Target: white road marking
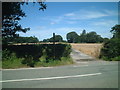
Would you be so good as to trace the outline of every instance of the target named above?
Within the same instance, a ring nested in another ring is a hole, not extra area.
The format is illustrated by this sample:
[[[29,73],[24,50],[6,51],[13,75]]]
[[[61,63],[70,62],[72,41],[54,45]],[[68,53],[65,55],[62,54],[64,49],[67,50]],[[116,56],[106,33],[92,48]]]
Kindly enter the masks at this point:
[[[80,75],[68,76],[54,77],[43,78],[39,78],[27,79],[22,79],[12,80],[8,80],[0,81],[1,82],[16,82],[23,81],[27,81],[40,80],[46,80],[59,79],[69,78],[80,77],[90,76],[99,75],[103,73],[94,73],[92,74],[88,74]]]
[[[72,67],[78,67],[89,66],[87,65],[76,65],[74,66]]]
[[[54,68],[52,67],[39,67],[37,68],[25,68],[13,69],[0,69],[3,71],[16,70],[24,70],[37,69],[43,69]]]

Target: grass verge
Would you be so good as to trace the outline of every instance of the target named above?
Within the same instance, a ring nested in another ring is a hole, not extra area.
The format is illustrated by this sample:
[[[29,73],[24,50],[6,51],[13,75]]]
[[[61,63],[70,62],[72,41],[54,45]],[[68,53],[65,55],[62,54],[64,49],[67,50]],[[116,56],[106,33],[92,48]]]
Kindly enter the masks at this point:
[[[46,61],[46,57],[48,57],[44,55],[39,59],[40,60],[36,62],[35,60],[35,62],[31,59],[33,58],[27,57],[29,58],[18,58],[15,53],[11,53],[10,55],[5,57],[4,59],[3,57],[3,61],[0,61],[0,63],[2,63],[1,67],[4,69],[10,69],[19,68],[23,68],[27,67],[25,68],[30,67],[46,67],[55,66],[68,65],[73,64],[72,58],[70,56],[66,57],[61,57],[61,59],[59,60],[47,59]],[[30,65],[24,64],[23,61],[25,61],[29,62]],[[6,53],[9,54],[9,52]],[[31,65],[35,64],[34,65],[34,66]]]
[[[49,62],[47,62],[47,63],[43,61],[41,63],[40,61],[35,64],[36,67],[41,67],[39,66],[43,67],[41,66],[46,67],[51,66],[55,66],[68,65],[73,64],[73,61],[71,57],[62,57],[61,60],[49,60]]]
[[[43,62],[39,61],[35,63],[34,67],[46,67],[55,66],[68,65],[73,64],[73,62],[71,58],[72,57],[62,57],[62,59],[60,60],[49,60],[49,62],[45,63],[47,62]],[[12,68],[10,69],[19,68],[23,68],[27,67],[25,68],[31,67],[26,65],[27,64],[22,64],[22,62],[23,58],[17,58],[13,60],[12,61],[8,60],[2,62],[2,68],[4,69],[8,69]]]
[[[56,44],[55,46],[50,44],[51,45],[46,44],[44,45],[22,45],[18,46],[20,45],[15,46],[13,45],[4,47],[4,50],[2,52],[2,68],[14,68],[31,67],[42,67],[55,66],[64,65],[73,64],[73,62],[70,56],[71,48],[71,46],[66,44],[67,45],[63,44]],[[53,56],[53,52],[55,53]]]

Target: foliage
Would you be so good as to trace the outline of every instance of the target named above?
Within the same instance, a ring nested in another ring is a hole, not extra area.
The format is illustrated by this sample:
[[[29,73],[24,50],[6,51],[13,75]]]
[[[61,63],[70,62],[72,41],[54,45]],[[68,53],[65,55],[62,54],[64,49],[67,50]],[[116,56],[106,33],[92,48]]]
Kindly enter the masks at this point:
[[[120,25],[115,25],[114,28],[113,26],[111,31],[113,32],[113,38],[112,38],[104,43],[104,47],[102,48],[100,58],[103,58],[104,60],[115,61],[120,61],[120,37],[119,39],[120,34],[118,30],[119,30],[120,26]]]
[[[86,33],[86,30],[83,30],[82,34],[80,34],[80,36],[75,32],[69,32],[67,35],[67,41],[70,43],[100,43],[104,41],[104,38],[103,38],[95,32],[92,32]]]
[[[103,42],[103,38],[99,35],[98,36],[96,32],[90,32],[86,34],[86,43],[99,43]]]
[[[13,43],[35,43],[39,42],[38,38],[34,36],[35,37],[30,36],[32,37],[19,37],[13,38],[11,37],[7,38],[7,42],[10,43],[10,42]],[[5,41],[4,40],[4,42],[5,42]]]
[[[73,64],[72,58],[70,57],[61,57],[61,60],[49,60],[51,61],[47,63],[45,62],[39,62],[34,65],[36,66],[44,66],[45,67],[52,66],[65,65]]]
[[[105,43],[109,41],[109,38],[103,38],[103,42]]]
[[[2,36],[5,37],[12,37],[17,35],[15,34],[18,30],[19,31],[25,32],[30,29],[28,28],[23,29],[21,25],[18,24],[18,21],[21,20],[22,17],[25,17],[25,13],[21,10],[21,4],[23,3],[15,2],[3,2],[2,5],[2,10],[3,8],[2,15],[2,30],[3,28],[2,32]]]
[[[63,57],[69,58],[69,55],[71,51],[71,46],[66,44],[55,44],[55,48],[53,44],[41,44],[39,45],[11,45],[3,46],[3,50],[6,52],[3,52],[3,61],[8,60],[6,61],[10,62],[10,60],[11,59],[15,60],[18,60],[19,58],[23,58],[22,61],[19,61],[23,64],[27,66],[34,67],[37,63],[37,66],[39,62],[40,64],[42,63],[46,64],[44,63],[50,63],[57,60],[57,61],[61,61],[63,60],[62,56]],[[15,53],[16,54],[11,56],[11,53]],[[54,55],[53,52],[54,54],[54,47],[55,49],[55,56]],[[13,56],[14,56],[16,57],[14,58]],[[9,60],[8,58],[9,58],[11,58]],[[7,47],[7,52],[6,50]],[[53,58],[55,57],[55,59]]]
[[[55,35],[55,42],[62,42],[63,40],[62,36],[59,35]],[[53,40],[53,37],[48,40],[51,42],[53,42],[54,38]]]
[[[79,38],[78,34],[75,32],[70,32],[68,33],[67,33],[66,37],[68,42],[70,43],[74,43],[78,42],[78,38]]]
[[[49,39],[45,39],[41,42],[49,42]]]
[[[119,38],[120,40],[120,25],[116,25],[110,29],[112,29],[113,30],[109,31],[113,33],[113,38]]]
[[[55,35],[55,42],[63,42],[63,40],[62,36],[58,35]],[[51,38],[45,39],[44,38],[43,42],[53,42],[54,40],[52,36]]]
[[[3,55],[2,60],[2,68],[17,68],[25,66],[26,65],[22,65],[21,61],[25,59],[23,58],[17,58],[16,54],[14,53],[12,53],[6,49],[7,50],[3,50],[2,53],[2,57]]]
[[[86,30],[83,30],[83,31],[79,38],[79,42],[84,43],[86,42],[87,38],[86,34]]]
[[[19,23],[20,20],[24,17],[26,17],[26,15],[21,8],[22,5],[27,4],[29,3],[25,2],[27,3],[21,2],[3,2],[2,5],[2,35],[4,39],[5,42],[9,37],[18,37],[19,35],[15,33],[18,32],[24,32],[24,33],[28,31],[29,30],[31,29],[29,28],[23,28]],[[38,2],[40,6],[40,8],[38,9],[42,10],[46,9],[46,4],[43,3],[45,2]],[[7,43],[6,41],[5,43]]]
[[[116,56],[116,57],[110,59],[113,61],[120,61],[120,56]]]

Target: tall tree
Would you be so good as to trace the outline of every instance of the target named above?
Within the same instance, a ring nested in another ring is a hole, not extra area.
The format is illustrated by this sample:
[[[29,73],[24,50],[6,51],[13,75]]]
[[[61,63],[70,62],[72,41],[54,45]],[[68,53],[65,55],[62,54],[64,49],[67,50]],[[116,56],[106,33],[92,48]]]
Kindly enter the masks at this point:
[[[59,35],[55,35],[55,42],[62,42],[63,40],[62,36]],[[51,42],[53,42],[53,37],[52,37],[48,40]]]
[[[120,61],[120,25],[116,25],[111,28],[113,29],[109,31],[113,33],[113,38],[112,38],[108,40],[104,43],[104,47],[102,48],[100,57],[104,59],[105,60],[110,60],[108,61],[112,60],[116,61]]]
[[[25,33],[27,31],[31,29],[29,28],[24,28],[19,24],[19,20],[21,20],[23,16],[24,17],[27,15],[22,11],[21,6],[25,4],[29,4],[28,3],[18,2],[3,2],[2,5],[2,34],[3,38],[12,37],[18,36],[19,35],[15,33],[17,32],[21,32],[20,31]],[[45,2],[39,2],[40,6],[40,8],[38,9],[42,10],[46,9],[46,4],[43,3]]]
[[[81,36],[80,34],[79,42],[85,43],[86,41],[86,30],[83,30]]]
[[[86,35],[86,30],[83,30],[81,35]]]
[[[68,42],[70,43],[74,43],[78,42],[79,36],[76,32],[70,32],[68,33],[67,33],[66,37]]]
[[[120,38],[120,25],[116,25],[111,28],[113,30],[109,31],[113,33],[113,38]]]

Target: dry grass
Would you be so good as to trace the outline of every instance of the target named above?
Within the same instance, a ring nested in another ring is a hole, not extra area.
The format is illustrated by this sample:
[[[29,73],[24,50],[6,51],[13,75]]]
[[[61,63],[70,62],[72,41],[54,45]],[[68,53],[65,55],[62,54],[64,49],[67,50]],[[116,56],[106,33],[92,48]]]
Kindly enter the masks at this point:
[[[82,44],[78,44],[72,43],[71,46],[72,44],[72,48],[76,49],[86,54],[90,55],[94,57],[99,57],[100,51],[103,45],[104,44],[99,44],[95,43],[95,44],[92,43],[88,44],[84,43]]]

